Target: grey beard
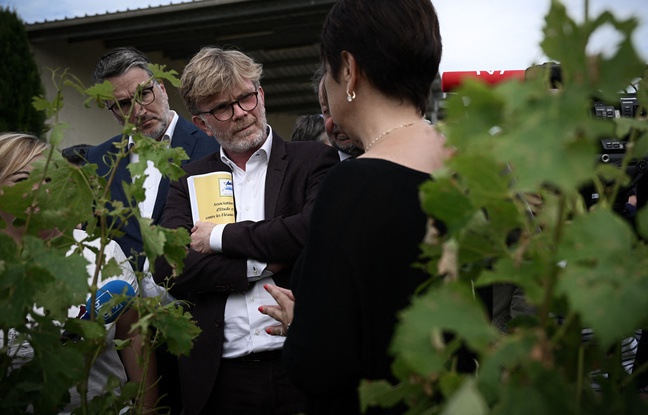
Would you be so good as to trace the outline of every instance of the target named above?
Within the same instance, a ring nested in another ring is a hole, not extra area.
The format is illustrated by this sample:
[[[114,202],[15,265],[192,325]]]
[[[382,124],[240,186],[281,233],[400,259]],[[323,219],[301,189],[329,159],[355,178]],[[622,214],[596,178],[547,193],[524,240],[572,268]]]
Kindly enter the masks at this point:
[[[168,124],[164,123],[166,124],[160,124],[160,128],[159,128],[155,130],[150,133],[146,133],[142,132],[142,135],[153,139],[156,140],[160,139],[164,134],[168,127]]]
[[[214,137],[224,150],[234,153],[244,153],[252,149],[258,148],[264,143],[267,138],[268,127],[266,118],[265,109],[261,110],[258,120],[262,126],[259,134],[253,139],[240,140],[227,142],[213,132]]]
[[[217,140],[223,149],[230,152],[235,153],[244,153],[252,149],[257,148],[262,145],[265,140],[267,136],[263,133],[257,135],[253,140],[238,140],[234,142],[225,142],[217,137]]]

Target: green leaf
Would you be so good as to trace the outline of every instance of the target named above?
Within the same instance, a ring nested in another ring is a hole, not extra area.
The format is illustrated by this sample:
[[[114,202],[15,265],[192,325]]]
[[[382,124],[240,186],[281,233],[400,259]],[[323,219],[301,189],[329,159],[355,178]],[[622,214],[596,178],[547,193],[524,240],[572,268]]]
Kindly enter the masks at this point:
[[[635,131],[640,132],[645,132],[648,128],[648,123],[644,118],[644,120],[635,118],[622,117],[614,119],[616,126],[616,136],[621,137],[628,136],[631,132]],[[646,153],[637,153],[636,156],[642,156],[646,155]]]
[[[123,340],[115,339],[113,340],[115,347],[116,350],[122,350],[126,348],[127,347],[131,346],[132,342],[132,338],[128,338],[127,340]]]
[[[606,210],[596,210],[590,214],[576,218],[564,231],[564,236],[558,248],[558,256],[569,260],[556,286],[558,293],[567,297],[574,310],[578,312],[586,326],[592,328],[602,348],[606,349],[630,334],[645,321],[648,314],[645,305],[645,293],[648,289],[648,280],[645,273],[648,265],[647,248],[643,246],[634,248],[635,239],[630,226],[616,215]]]
[[[156,258],[159,256],[163,255],[166,242],[165,233],[166,233],[165,228],[152,225],[152,220],[150,219],[139,217],[138,222],[141,230],[145,253],[148,258]]]
[[[68,318],[64,326],[64,327],[68,332],[76,334],[83,338],[87,342],[92,342],[103,343],[102,339],[105,339],[107,334],[105,325],[99,321],[94,321],[77,318]]]
[[[94,396],[88,403],[87,411],[84,412],[84,408],[79,407],[72,413],[76,415],[95,414],[112,414],[117,415],[123,412],[123,408],[129,407],[133,405],[133,399],[137,397],[139,383],[135,382],[128,382],[123,385],[117,377],[110,375],[103,387],[103,393],[99,395]],[[133,410],[126,413],[140,413]],[[114,393],[115,390],[119,390],[119,394]]]
[[[575,62],[585,62],[585,47],[587,43],[587,36],[567,14],[565,6],[559,2],[552,0],[549,12],[545,18],[545,25],[543,29],[544,39],[541,43],[542,49],[549,58],[567,65],[566,77],[568,80],[573,66],[579,67]]]
[[[447,229],[449,236],[453,235],[466,224],[475,213],[475,208],[471,205],[470,200],[451,178],[446,177],[437,180],[425,182],[421,187],[421,198],[422,206],[425,212],[432,217],[444,223]],[[444,200],[446,203],[438,203],[438,200]]]
[[[497,332],[491,325],[482,306],[473,296],[466,286],[460,283],[453,283],[431,289],[422,296],[414,298],[410,307],[403,311],[400,316],[400,321],[392,341],[391,351],[401,357],[415,373],[425,376],[442,371],[446,362],[453,354],[452,348],[447,345],[443,337],[444,332],[456,335],[472,349],[478,352],[487,349],[492,341],[497,338]]]
[[[638,83],[638,90],[636,95],[640,105],[645,109],[648,108],[648,66],[644,70],[643,75]]]
[[[149,64],[148,67],[153,73],[153,77],[158,80],[167,80],[176,88],[180,86],[180,80],[178,77],[178,72],[172,69],[168,71],[165,70],[166,66],[167,65]]]
[[[448,114],[447,121],[447,131],[448,145],[457,148],[461,154],[470,155],[478,155],[487,153],[492,149],[493,141],[492,132],[502,128],[504,120],[503,115],[504,101],[489,87],[475,80],[467,80],[462,87],[448,97],[446,104]]]
[[[583,101],[589,95],[586,90],[578,91],[574,90],[571,94],[550,95],[547,91],[542,98],[538,98],[522,109],[528,112],[522,117],[511,117],[507,122],[506,132],[497,137],[496,144],[493,151],[496,158],[501,162],[509,164],[516,180],[513,188],[522,193],[536,191],[548,182],[563,190],[570,191],[577,188],[592,177],[592,168],[595,163],[598,146],[597,141],[589,134],[584,134],[594,128]],[[563,114],[559,119],[555,114]]]
[[[50,102],[46,99],[42,97],[36,96],[32,98],[32,104],[35,109],[39,111],[47,112],[50,110],[51,106]]]
[[[102,84],[95,84],[85,90],[85,94],[87,95],[92,99],[103,105],[103,101],[110,100],[114,100],[114,88],[113,84],[109,81],[105,80]]]
[[[648,204],[642,208],[637,210],[635,217],[635,220],[637,224],[637,229],[639,234],[644,238],[648,239]]]
[[[184,266],[184,259],[187,254],[187,247],[191,241],[189,232],[185,228],[170,229],[155,225],[150,225],[145,228],[142,224],[142,232],[144,243],[145,252],[150,261],[150,270],[154,273],[154,263],[156,258],[163,255],[167,261],[177,273],[181,273]]]
[[[125,195],[126,193],[127,200],[139,203],[145,200],[146,191],[144,184],[146,176],[142,175],[135,177],[132,183],[129,183],[125,181],[121,182]],[[130,214],[130,207],[128,211],[114,211],[115,214],[121,215],[126,214]],[[133,208],[134,211],[136,205],[134,203]],[[118,207],[114,204],[113,206]]]
[[[61,345],[59,329],[55,327],[56,335],[52,337],[52,333],[32,333],[32,343],[35,351],[34,362],[42,373],[42,389],[34,403],[36,408],[53,408],[65,401],[68,395],[68,389],[83,377],[84,360],[82,355],[75,349]]]
[[[51,313],[52,318],[62,321],[67,317],[67,310],[70,305],[81,304],[85,303],[85,298],[88,291],[87,272],[86,267],[88,263],[86,259],[79,255],[72,255],[68,257],[64,251],[56,251],[48,248],[42,240],[30,237],[25,237],[25,255],[30,265],[26,270],[29,279],[42,274],[50,274],[53,278],[50,283],[42,287],[33,299],[38,305],[42,306]]]
[[[359,390],[359,395],[361,407],[361,412],[364,414],[369,407],[376,406],[383,408],[390,408],[394,406],[399,402],[403,400],[406,396],[402,387],[392,385],[386,381],[376,381],[362,380]]]
[[[0,197],[0,203],[3,207],[3,211],[9,213],[22,222],[29,220],[28,234],[36,236],[40,235],[44,229],[57,229],[70,235],[73,229],[79,224],[93,220],[93,206],[90,202],[93,198],[92,188],[87,185],[86,177],[88,166],[82,169],[72,165],[61,157],[57,152],[53,152],[50,161],[43,159],[33,163],[34,168],[30,175],[29,179],[4,189]]]
[[[489,413],[489,410],[483,397],[480,393],[476,386],[476,381],[472,378],[466,378],[460,388],[448,401],[442,410],[441,415],[453,415],[457,414],[468,415],[483,415]]]
[[[0,274],[0,309],[2,309],[2,313],[0,313],[0,326],[5,329],[22,327],[25,323],[27,314],[32,311],[35,298],[42,289],[42,287],[47,287],[55,278],[47,272],[28,272],[34,268],[28,267],[24,264],[5,262],[4,268]]]
[[[503,388],[500,401],[491,413],[495,415],[521,414],[532,415],[548,415],[553,414],[570,415],[580,413],[576,410],[574,390],[565,381],[558,371],[544,369],[537,363],[531,371],[523,373],[513,373],[510,379]]]
[[[487,270],[482,273],[476,283],[476,286],[488,286],[495,283],[510,283],[520,287],[524,290],[526,296],[532,304],[540,304],[544,297],[545,289],[542,284],[543,279],[550,271],[551,266],[538,257],[519,262],[509,257],[504,257],[494,263],[491,270]]]
[[[479,389],[481,390],[486,401],[492,404],[497,401],[499,396],[507,386],[506,382],[510,379],[508,375],[513,372],[518,371],[520,367],[527,367],[536,360],[532,352],[536,346],[541,341],[538,337],[537,333],[529,331],[530,332],[516,332],[503,337],[493,347],[482,359],[478,379]]]
[[[615,53],[608,57],[600,54],[588,60],[588,64],[585,68],[589,79],[603,94],[603,96],[618,102],[618,92],[627,88],[630,83],[643,73],[646,67],[646,62],[637,53],[632,43],[632,35],[638,25],[638,20],[634,17],[624,20],[617,19],[607,10],[591,22],[589,37],[601,28],[614,28],[621,39],[616,45]]]
[[[115,259],[116,258],[111,258],[108,262],[104,264],[101,270],[102,279],[105,280],[112,277],[116,277],[121,275],[124,273],[124,269],[122,267]]]
[[[450,398],[461,388],[464,381],[468,376],[464,374],[460,374],[456,372],[448,372],[440,375],[439,378],[439,386],[444,397]]]
[[[493,231],[498,230],[505,235],[511,229],[521,225],[517,219],[518,211],[512,201],[510,189],[514,179],[506,166],[488,157],[474,155],[466,157],[457,156],[450,161],[453,168],[461,172],[462,180],[470,190],[468,194],[473,206],[477,206],[485,210]]]
[[[170,352],[177,356],[188,355],[193,345],[193,341],[201,331],[191,319],[192,317],[190,313],[184,312],[182,307],[176,306],[173,302],[163,307],[157,308],[155,312],[141,319],[138,323],[133,325],[133,329],[137,329],[149,324],[156,328],[159,334],[158,341],[161,343],[166,343]]]
[[[486,217],[486,214],[480,211],[472,219],[468,225],[462,231],[460,238],[459,262],[462,267],[477,267],[481,269],[489,264],[492,260],[506,253],[507,249],[505,240],[506,236],[496,231]]]
[[[172,180],[176,180],[186,174],[180,166],[181,161],[190,159],[189,158],[183,148],[177,147],[169,147],[167,142],[159,142],[143,136],[140,134],[135,134],[133,138],[135,142],[133,150],[140,157],[138,163],[129,163],[128,168],[133,176],[143,175],[147,167],[149,161],[153,163],[163,176],[168,177]]]
[[[33,309],[35,303],[43,307],[50,313],[51,317],[63,321],[67,315],[67,310],[70,304],[80,304],[85,302],[85,295],[87,291],[86,270],[87,261],[78,257],[66,257],[64,251],[58,251],[47,247],[41,239],[25,236],[24,241],[24,250],[20,259],[21,263],[13,262],[5,263],[0,284],[0,305],[3,311],[1,320],[8,325],[3,327],[18,327],[24,324],[26,314]]]
[[[38,204],[41,213],[35,216],[34,226],[44,229],[54,227],[69,232],[80,224],[94,220],[93,204],[87,202],[93,199],[93,187],[87,180],[88,175],[93,175],[95,171],[86,166],[82,168],[73,165],[65,160],[57,152],[52,154],[52,160],[46,173],[48,182],[42,184],[42,189],[39,193]],[[38,175],[46,174],[36,167],[32,174]]]
[[[49,139],[53,149],[58,148],[64,137],[64,132],[68,129],[68,125],[64,123],[58,123],[50,129],[50,135],[50,139]],[[58,153],[57,151],[57,155],[59,155]]]
[[[596,167],[596,171],[599,176],[607,183],[614,184],[612,183],[618,182],[622,189],[630,184],[630,177],[622,170],[616,165],[610,164],[604,163],[606,164],[600,164]],[[609,195],[606,187],[604,194],[598,194],[601,199],[598,203],[604,202],[608,203],[613,200],[610,193]]]

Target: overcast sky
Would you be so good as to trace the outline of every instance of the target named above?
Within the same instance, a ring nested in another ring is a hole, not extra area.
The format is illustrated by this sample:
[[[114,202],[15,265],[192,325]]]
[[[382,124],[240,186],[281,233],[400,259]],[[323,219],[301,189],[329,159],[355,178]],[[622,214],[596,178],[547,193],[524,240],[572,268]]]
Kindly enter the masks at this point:
[[[524,69],[533,64],[542,63],[547,60],[538,46],[542,37],[543,19],[550,7],[550,0],[435,0],[434,4],[440,19],[444,48],[440,71]],[[186,2],[180,0],[0,0],[0,5],[12,7],[28,23],[120,11]],[[636,17],[641,23],[634,36],[634,44],[643,58],[648,62],[648,0],[590,0],[590,17],[598,15],[603,10],[610,10],[619,18]],[[591,46],[593,50],[612,50],[617,39],[613,30],[604,30],[597,34]],[[583,20],[585,0],[563,0],[571,16],[578,21]],[[645,40],[639,44],[639,39]]]

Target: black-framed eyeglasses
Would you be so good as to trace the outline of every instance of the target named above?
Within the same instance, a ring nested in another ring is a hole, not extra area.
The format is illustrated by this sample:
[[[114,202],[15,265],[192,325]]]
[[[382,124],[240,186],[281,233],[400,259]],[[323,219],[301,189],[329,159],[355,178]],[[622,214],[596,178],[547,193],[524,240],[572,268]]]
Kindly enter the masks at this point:
[[[131,111],[132,101],[133,103],[133,98],[130,98],[117,101],[108,107],[108,109],[118,116],[124,116],[128,115]],[[154,85],[144,88],[142,88],[140,92],[135,94],[134,101],[143,106],[148,105],[155,101]]]
[[[258,106],[258,91],[254,91],[245,94],[235,101],[228,103],[219,104],[210,110],[198,113],[198,115],[210,113],[216,120],[223,122],[231,120],[234,115],[234,104],[238,105],[243,111],[252,111]]]

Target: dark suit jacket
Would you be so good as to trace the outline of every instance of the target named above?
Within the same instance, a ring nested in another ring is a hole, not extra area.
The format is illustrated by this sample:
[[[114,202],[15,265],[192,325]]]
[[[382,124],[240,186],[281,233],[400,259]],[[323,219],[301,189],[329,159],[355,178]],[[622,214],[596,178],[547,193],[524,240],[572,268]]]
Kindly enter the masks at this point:
[[[176,298],[190,301],[189,310],[202,331],[196,340],[189,356],[180,358],[180,373],[184,410],[188,415],[200,412],[210,394],[219,369],[224,337],[224,311],[229,292],[249,290],[246,261],[251,258],[266,262],[285,263],[291,265],[272,277],[279,286],[288,287],[293,263],[301,251],[304,243],[312,209],[319,185],[328,169],[339,161],[338,153],[330,147],[317,142],[303,142],[285,143],[275,132],[267,170],[265,189],[265,221],[244,221],[226,225],[223,234],[223,254],[202,254],[190,249],[186,258],[183,273],[171,281],[170,291]],[[161,225],[171,228],[183,227],[189,230],[193,227],[187,181],[187,177],[215,171],[232,171],[220,158],[219,154],[214,154],[195,162],[187,164],[184,168],[188,174],[171,185]],[[154,277],[157,283],[163,283],[173,270],[163,259],[157,259]]]
[[[171,142],[171,147],[182,147],[191,159],[181,162],[185,164],[190,161],[199,159],[209,154],[219,151],[219,146],[215,139],[205,134],[193,124],[179,116]],[[133,218],[120,225],[120,229],[124,232],[123,236],[113,238],[127,255],[135,257],[135,253],[143,253],[143,243],[141,233],[136,219]],[[90,148],[86,154],[87,161],[98,165],[97,171],[98,175],[106,177],[110,174],[110,160],[104,160],[104,156],[110,153],[116,153],[115,143],[119,143],[122,139],[122,135],[118,135],[97,146]],[[115,178],[111,184],[110,189],[111,199],[121,201],[126,205],[130,205],[122,186],[122,182],[132,183],[132,178],[127,167],[129,160],[125,157],[116,167]],[[169,178],[163,178],[160,183],[152,217],[154,223],[158,223],[163,211],[169,187]],[[140,255],[137,264],[133,263],[137,270],[141,270],[145,259],[144,255]]]

